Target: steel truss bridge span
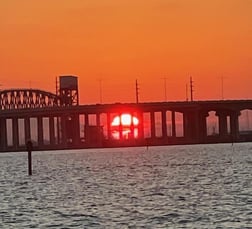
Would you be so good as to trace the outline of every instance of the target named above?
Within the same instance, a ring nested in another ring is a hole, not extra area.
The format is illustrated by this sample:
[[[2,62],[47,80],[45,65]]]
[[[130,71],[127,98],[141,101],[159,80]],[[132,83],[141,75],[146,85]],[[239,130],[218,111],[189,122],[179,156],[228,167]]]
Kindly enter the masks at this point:
[[[11,110],[29,108],[37,108],[52,107],[56,107],[60,105],[60,101],[57,95],[53,94],[53,93],[36,89],[6,89],[8,90],[4,90],[0,91],[0,110]]]

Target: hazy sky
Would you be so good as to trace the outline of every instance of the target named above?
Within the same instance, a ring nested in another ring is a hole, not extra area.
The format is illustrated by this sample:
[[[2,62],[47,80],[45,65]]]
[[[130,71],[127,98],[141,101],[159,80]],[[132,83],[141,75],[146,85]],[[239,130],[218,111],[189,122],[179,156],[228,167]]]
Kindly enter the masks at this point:
[[[30,87],[39,88],[49,91],[55,92],[55,77],[61,75],[77,75],[79,79],[79,87],[81,99],[81,103],[100,103],[99,84],[101,78],[102,94],[103,103],[116,102],[135,102],[135,79],[138,79],[140,91],[140,101],[164,101],[164,77],[167,77],[167,100],[186,100],[186,84],[192,75],[195,86],[195,99],[221,99],[221,76],[224,80],[224,97],[228,99],[241,98],[252,98],[252,0],[114,0],[0,0],[0,80],[1,88]]]

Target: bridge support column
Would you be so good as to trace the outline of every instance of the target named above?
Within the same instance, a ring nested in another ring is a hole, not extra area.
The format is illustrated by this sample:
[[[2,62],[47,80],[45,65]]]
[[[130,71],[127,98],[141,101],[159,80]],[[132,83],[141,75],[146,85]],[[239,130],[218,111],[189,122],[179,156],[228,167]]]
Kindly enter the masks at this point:
[[[122,119],[121,121],[122,117],[122,113],[117,114],[119,115],[119,138],[120,140],[123,139],[123,130]]]
[[[107,134],[108,140],[111,140],[111,114],[109,113],[106,114],[107,118]]]
[[[226,112],[223,112],[220,111],[216,112],[217,117],[218,115],[219,131],[220,141],[225,141],[225,139],[226,139],[228,135],[227,120],[227,116]]]
[[[0,135],[1,139],[0,140],[1,143],[0,150],[4,150],[3,151],[6,149],[7,145],[7,131],[6,124],[6,120],[5,118],[1,118],[0,121],[0,132],[1,130]]]
[[[60,119],[57,115],[56,120],[56,132],[57,138],[56,136],[57,145],[61,144],[60,143],[61,136],[60,127]]]
[[[133,117],[135,115],[132,113],[130,114],[131,116],[130,130],[129,137],[128,135],[129,139],[134,139],[135,137],[135,129]]]
[[[150,119],[151,133],[151,137],[152,139],[156,138],[155,123],[155,113],[156,112],[152,111],[150,113]]]
[[[49,118],[49,129],[50,141],[50,145],[53,146],[55,145],[55,131],[54,118],[55,117],[51,116]]]
[[[44,135],[43,132],[43,118],[42,116],[38,116],[37,119],[37,123],[38,139],[38,146],[41,147],[44,145],[44,141],[43,136]]]
[[[230,126],[232,141],[234,141],[234,142],[238,140],[239,136],[239,122],[238,117],[239,119],[240,112],[235,111],[231,113],[230,118]]]
[[[175,115],[175,111],[172,111],[171,114],[172,128],[172,137],[174,137],[175,139],[176,135],[176,124]]]
[[[199,143],[204,142],[204,141],[206,137],[206,120],[207,114],[203,113],[198,112],[200,111],[195,111],[189,110],[191,111],[184,112],[183,115],[184,134],[185,140],[190,142],[191,143]]]
[[[166,110],[163,110],[161,114],[162,114],[162,138],[166,139],[167,137],[167,125],[166,114]]]
[[[80,142],[80,127],[79,122],[80,124],[79,115],[77,114],[72,114],[74,115],[70,115],[70,118],[69,125],[68,129],[71,130],[71,134],[70,138],[72,139],[72,143],[74,146],[78,146]]]
[[[12,123],[13,139],[13,145],[14,149],[17,149],[19,145],[19,141],[18,128],[18,118],[14,117],[16,118],[12,118]]]
[[[98,130],[97,135],[97,140],[96,142],[97,146],[102,146],[103,144],[104,135],[102,126],[101,125],[101,115],[100,113],[96,113],[96,125],[98,129],[96,130]]]
[[[31,140],[31,134],[30,121],[30,117],[25,117],[24,121],[25,131],[25,142],[28,142],[26,141]]]
[[[67,145],[67,140],[66,129],[66,125],[67,117],[66,115],[62,115],[61,117],[60,115],[60,120],[61,134],[60,133],[61,139],[61,143],[63,147],[66,147]]]
[[[138,128],[138,138],[140,139],[144,139],[144,132],[143,117],[143,113],[141,112],[139,112],[137,116],[139,121]]]
[[[199,112],[199,127],[198,131],[195,132],[199,134],[198,135],[197,137],[200,141],[200,143],[204,143],[206,142],[207,134],[207,117],[209,116],[208,112],[206,112],[202,111],[204,112]]]
[[[96,116],[96,123],[97,127],[100,127],[101,126],[100,121],[100,113],[97,113]]]
[[[86,113],[84,114],[85,124],[84,130],[85,136],[85,140],[86,144],[88,144],[90,136],[89,135],[89,117],[88,113]]]

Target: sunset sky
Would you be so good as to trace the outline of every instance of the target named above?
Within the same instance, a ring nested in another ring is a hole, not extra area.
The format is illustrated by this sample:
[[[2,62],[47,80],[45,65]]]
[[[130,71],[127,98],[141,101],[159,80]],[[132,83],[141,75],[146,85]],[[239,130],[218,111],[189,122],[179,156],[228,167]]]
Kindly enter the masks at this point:
[[[1,89],[21,87],[39,88],[51,92],[55,92],[55,77],[61,75],[75,75],[79,77],[80,102],[83,104],[100,103],[99,83],[101,82],[103,103],[122,102],[135,102],[135,80],[138,79],[140,91],[140,102],[165,100],[164,85],[164,77],[167,78],[167,100],[186,100],[186,84],[192,75],[195,87],[195,100],[221,99],[221,76],[224,83],[224,99],[231,99],[252,98],[252,0],[119,0],[0,0],[0,79]]]

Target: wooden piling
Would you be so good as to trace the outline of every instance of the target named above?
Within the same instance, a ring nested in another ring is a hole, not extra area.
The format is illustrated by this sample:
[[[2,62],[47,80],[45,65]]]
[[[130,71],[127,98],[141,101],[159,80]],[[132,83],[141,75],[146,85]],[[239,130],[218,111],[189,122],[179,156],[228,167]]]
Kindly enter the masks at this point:
[[[28,175],[31,176],[32,174],[32,152],[33,146],[31,140],[28,140],[26,143],[26,147],[28,154]]]

